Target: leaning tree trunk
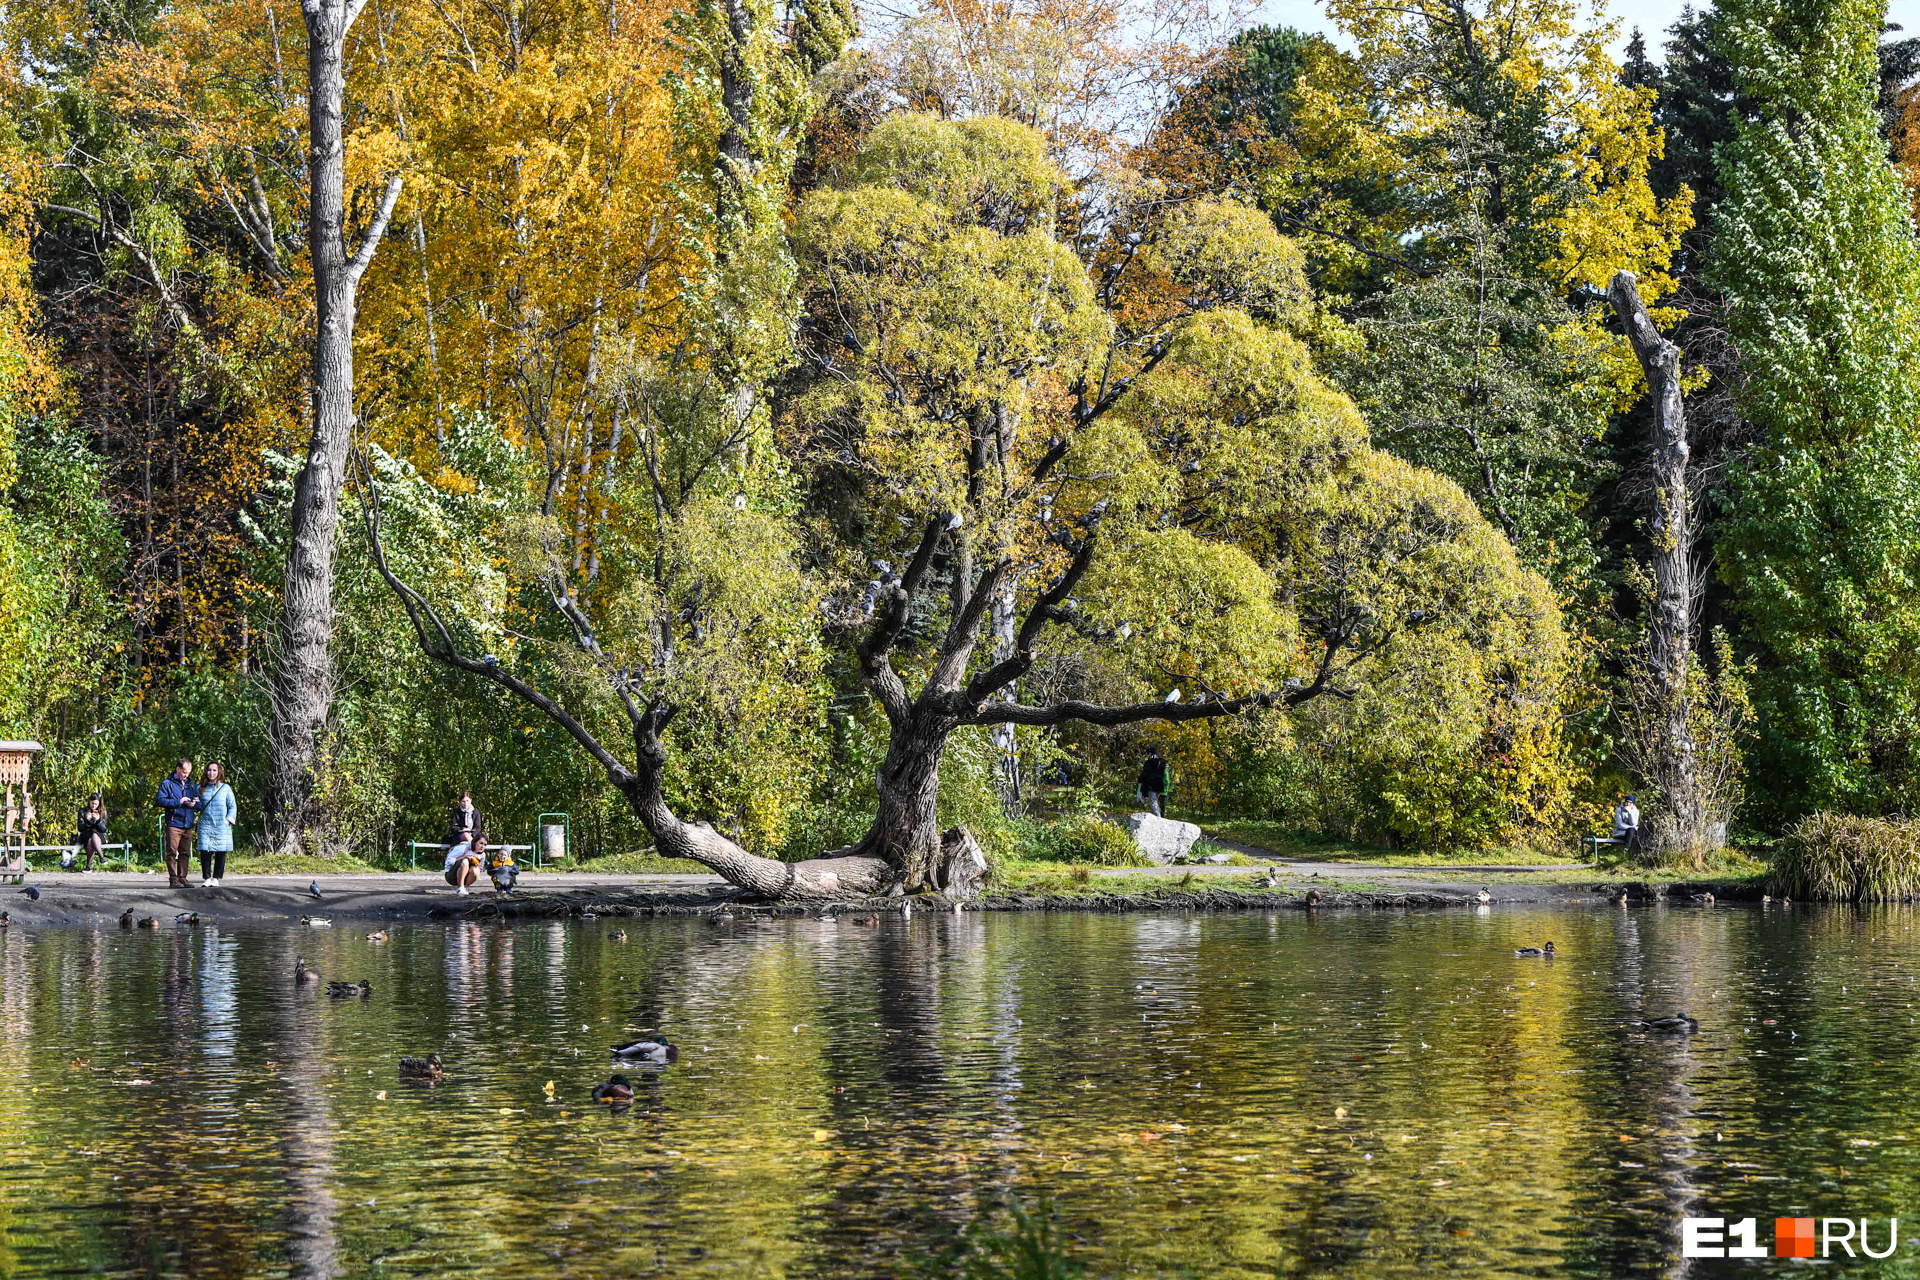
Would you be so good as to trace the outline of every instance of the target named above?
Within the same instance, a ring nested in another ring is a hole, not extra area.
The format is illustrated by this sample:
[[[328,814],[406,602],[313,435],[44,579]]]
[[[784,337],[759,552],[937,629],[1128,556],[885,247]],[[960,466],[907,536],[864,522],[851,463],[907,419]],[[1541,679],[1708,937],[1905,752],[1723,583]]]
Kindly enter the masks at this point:
[[[315,283],[316,327],[312,359],[312,432],[301,471],[296,478],[273,689],[270,777],[269,842],[289,851],[313,840],[325,842],[328,824],[315,802],[322,737],[331,706],[334,554],[340,495],[354,420],[353,338],[357,287],[399,196],[400,178],[392,178],[361,249],[349,260],[344,239],[344,51],[347,32],[366,0],[302,0],[309,38],[310,250]]]
[[[1649,627],[1649,674],[1658,734],[1651,764],[1665,820],[1656,824],[1655,843],[1670,847],[1697,847],[1708,836],[1690,722],[1694,574],[1693,557],[1694,529],[1691,517],[1687,472],[1689,458],[1678,347],[1660,336],[1640,297],[1634,275],[1620,271],[1611,282],[1610,298],[1646,376],[1652,405],[1651,467],[1654,480],[1654,508],[1651,529],[1655,593]]]

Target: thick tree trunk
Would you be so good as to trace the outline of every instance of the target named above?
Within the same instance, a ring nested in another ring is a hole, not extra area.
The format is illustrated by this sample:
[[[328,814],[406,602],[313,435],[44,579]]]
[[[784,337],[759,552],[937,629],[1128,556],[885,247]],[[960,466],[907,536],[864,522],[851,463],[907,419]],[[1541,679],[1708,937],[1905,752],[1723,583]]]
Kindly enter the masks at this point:
[[[316,323],[312,363],[312,429],[303,467],[296,479],[273,690],[268,822],[270,843],[284,850],[328,843],[328,822],[315,803],[321,746],[334,692],[330,648],[333,626],[332,590],[340,495],[354,420],[353,342],[356,288],[398,198],[399,178],[392,180],[361,250],[349,260],[344,242],[344,49],[347,32],[365,0],[303,0],[309,38],[310,194],[310,250],[315,281]]]
[[[1664,820],[1656,824],[1657,844],[1689,849],[1703,843],[1707,834],[1691,730],[1690,660],[1692,651],[1694,537],[1687,472],[1689,458],[1678,347],[1660,336],[1639,296],[1634,276],[1620,271],[1611,282],[1610,298],[1644,371],[1652,404],[1651,466],[1654,482],[1654,508],[1651,526],[1655,594],[1649,626],[1650,677],[1661,727],[1653,764]]]

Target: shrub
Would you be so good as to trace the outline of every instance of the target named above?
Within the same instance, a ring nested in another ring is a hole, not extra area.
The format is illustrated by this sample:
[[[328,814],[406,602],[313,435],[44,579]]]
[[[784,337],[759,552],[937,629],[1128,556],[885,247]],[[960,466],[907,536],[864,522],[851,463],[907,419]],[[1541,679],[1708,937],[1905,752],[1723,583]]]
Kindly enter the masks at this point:
[[[1783,839],[1775,855],[1771,883],[1774,893],[1812,900],[1883,900],[1908,897],[1920,890],[1920,820],[1852,816],[1819,811],[1800,820]]]
[[[1147,865],[1127,831],[1105,818],[1091,814],[1073,814],[1049,823],[1033,825],[1029,842],[1030,856],[1045,860],[1113,867],[1134,867]]]

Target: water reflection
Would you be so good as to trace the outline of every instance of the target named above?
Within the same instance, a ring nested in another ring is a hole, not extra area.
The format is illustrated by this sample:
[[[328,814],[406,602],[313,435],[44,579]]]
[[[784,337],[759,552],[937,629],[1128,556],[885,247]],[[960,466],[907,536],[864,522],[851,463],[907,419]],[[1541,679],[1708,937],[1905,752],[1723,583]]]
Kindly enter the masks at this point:
[[[357,930],[7,931],[0,940],[0,1275],[324,1276],[366,1273],[879,1276],[930,1250],[1017,1188],[1047,1190],[1095,1274],[1306,1275],[1674,1275],[1678,1216],[1890,1216],[1914,1212],[1920,1123],[1907,1099],[1920,1053],[1920,922],[1910,910],[1673,908],[1618,911],[1200,917],[987,916],[634,924],[615,942],[608,923],[392,928],[384,946]],[[587,1101],[613,1041],[659,1031],[683,1046],[682,1061],[662,1071],[629,1070],[637,1096],[620,1115]],[[289,980],[296,954],[331,978],[372,981],[373,1000],[335,1001]],[[1702,1020],[1697,1038],[1649,1036],[1629,1024],[1682,1008]],[[396,1059],[439,1049],[449,1064],[443,1082],[401,1081]],[[1557,960],[1520,959],[1511,950],[1552,937]]]

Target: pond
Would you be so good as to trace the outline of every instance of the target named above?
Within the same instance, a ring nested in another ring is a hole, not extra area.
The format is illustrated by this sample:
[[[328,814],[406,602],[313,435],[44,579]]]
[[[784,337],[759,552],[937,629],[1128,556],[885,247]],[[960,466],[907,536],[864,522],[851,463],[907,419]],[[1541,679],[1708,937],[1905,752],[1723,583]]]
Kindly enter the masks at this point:
[[[1757,1217],[1769,1245],[1775,1216],[1867,1217],[1878,1249],[1890,1215],[1920,1214],[1920,931],[1914,910],[1721,907],[1204,916],[992,915],[722,923],[697,920],[390,926],[383,944],[359,928],[6,931],[0,945],[0,1276],[887,1276],[935,1260],[969,1222],[1001,1219],[1009,1190],[1058,1217],[1067,1247],[1092,1275],[1619,1276],[1675,1273],[1682,1216]],[[588,1101],[613,1041],[657,1028],[683,1048],[677,1064],[632,1076],[636,1099],[618,1114]],[[330,978],[371,980],[371,999],[336,1000],[289,980],[298,955]],[[1694,1038],[1648,1034],[1628,1024],[1685,1008],[1702,1024]],[[448,1067],[437,1084],[399,1080],[395,1060],[437,1049]],[[1552,938],[1555,960],[1521,959],[1512,949]],[[1904,1244],[1874,1275],[1905,1275]]]

